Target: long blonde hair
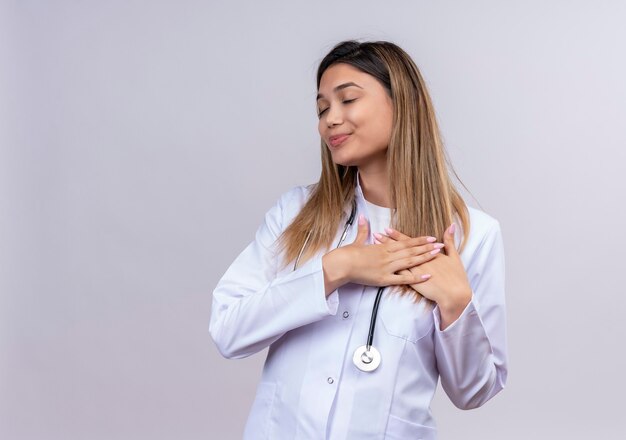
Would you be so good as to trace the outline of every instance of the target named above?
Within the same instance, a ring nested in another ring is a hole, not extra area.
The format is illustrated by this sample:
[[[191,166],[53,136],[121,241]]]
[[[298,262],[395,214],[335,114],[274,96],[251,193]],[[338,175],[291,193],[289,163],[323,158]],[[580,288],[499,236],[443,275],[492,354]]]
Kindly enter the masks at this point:
[[[346,63],[378,79],[392,99],[393,111],[393,126],[387,153],[387,162],[391,202],[396,208],[391,220],[391,227],[411,237],[434,235],[441,243],[446,228],[455,220],[452,216],[457,215],[463,235],[458,252],[462,251],[468,239],[464,231],[469,231],[469,215],[466,204],[454,186],[448,173],[448,166],[454,172],[446,153],[441,137],[433,105],[420,71],[408,54],[395,44],[385,41],[363,42],[348,40],[338,44],[322,59],[317,72],[317,89],[325,70],[335,63]],[[334,163],[326,143],[321,139],[322,169],[320,179],[313,187],[309,198],[297,216],[277,239],[279,251],[283,256],[283,266],[295,260],[310,232],[307,245],[300,258],[299,264],[311,258],[321,249],[329,250],[347,206],[351,206],[356,183],[357,168]],[[417,303],[422,296],[407,285],[398,286],[401,294],[413,294]]]

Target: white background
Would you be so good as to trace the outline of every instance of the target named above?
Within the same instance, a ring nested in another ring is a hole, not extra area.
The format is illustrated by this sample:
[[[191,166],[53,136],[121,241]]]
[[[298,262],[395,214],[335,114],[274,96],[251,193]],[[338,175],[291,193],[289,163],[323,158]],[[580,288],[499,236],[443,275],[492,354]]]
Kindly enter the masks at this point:
[[[335,43],[347,38],[391,40],[404,48],[415,60],[427,82],[455,169],[471,193],[465,200],[500,220],[506,252],[510,371],[506,389],[480,409],[460,412],[440,390],[433,406],[442,439],[624,439],[623,409],[626,330],[624,288],[626,117],[626,7],[623,1],[256,1],[0,1],[0,437],[4,439],[239,439],[266,352],[241,360],[221,359],[208,333],[212,289],[231,262],[251,240],[267,209],[291,186],[316,182],[321,168],[315,108],[315,71],[319,62]]]

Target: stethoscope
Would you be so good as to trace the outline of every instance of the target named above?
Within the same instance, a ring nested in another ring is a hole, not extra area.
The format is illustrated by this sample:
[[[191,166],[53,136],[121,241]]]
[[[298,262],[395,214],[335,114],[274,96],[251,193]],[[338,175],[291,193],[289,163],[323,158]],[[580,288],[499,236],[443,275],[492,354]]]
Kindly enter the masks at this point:
[[[381,363],[381,356],[379,351],[372,345],[377,314],[378,309],[382,294],[386,286],[381,286],[378,290],[372,311],[367,342],[365,345],[360,346],[354,351],[353,362],[358,369],[365,372],[370,372],[375,370]],[[339,247],[347,235],[348,228],[353,224],[356,213],[356,202],[353,201],[352,210],[350,216],[345,225],[344,230],[337,246]],[[295,261],[293,270],[295,271],[299,260],[310,238],[312,231],[309,231],[302,247]]]

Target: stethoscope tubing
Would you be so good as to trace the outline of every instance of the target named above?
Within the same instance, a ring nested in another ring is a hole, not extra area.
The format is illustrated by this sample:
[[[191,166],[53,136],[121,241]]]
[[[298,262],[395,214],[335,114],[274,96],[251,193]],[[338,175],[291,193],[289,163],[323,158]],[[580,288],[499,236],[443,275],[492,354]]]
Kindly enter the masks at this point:
[[[357,347],[354,357],[354,363],[361,371],[372,371],[377,368],[380,362],[380,354],[373,346],[373,340],[377,314],[380,302],[385,286],[380,286],[377,293],[372,311],[366,346]],[[353,201],[352,211],[345,225],[344,230],[336,247],[339,248],[347,235],[348,228],[352,226],[356,213],[356,202]],[[310,238],[312,230],[308,232],[304,243],[295,261],[293,270],[295,271],[301,256]]]
[[[374,332],[379,304],[382,296],[383,290],[386,288],[382,285],[378,290],[375,300],[370,321],[370,324],[366,346],[368,351],[372,347],[373,343]]]

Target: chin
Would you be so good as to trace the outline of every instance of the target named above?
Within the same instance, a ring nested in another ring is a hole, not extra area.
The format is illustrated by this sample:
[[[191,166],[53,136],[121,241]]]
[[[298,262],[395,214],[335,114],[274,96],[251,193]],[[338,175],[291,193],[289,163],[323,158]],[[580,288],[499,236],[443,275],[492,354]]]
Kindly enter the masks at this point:
[[[346,166],[356,166],[358,161],[347,149],[340,149],[335,151],[330,150],[331,157],[334,163],[339,165]]]
[[[338,155],[336,156],[332,156],[332,159],[335,164],[341,165],[346,167],[351,166],[358,166],[358,163],[353,160],[353,159],[341,157],[342,156]]]

